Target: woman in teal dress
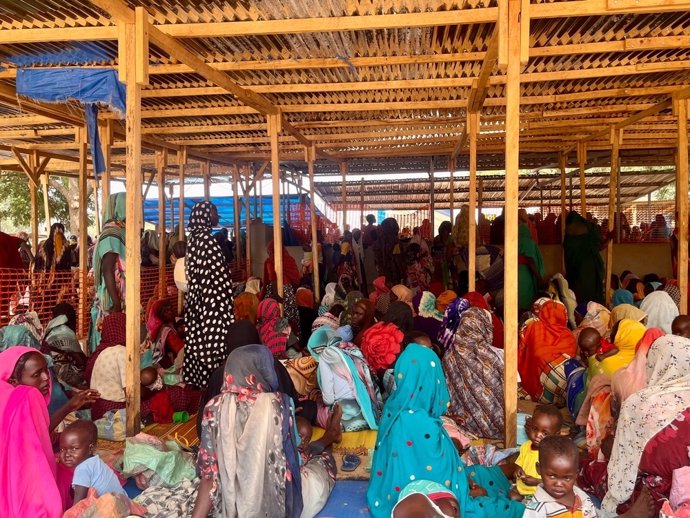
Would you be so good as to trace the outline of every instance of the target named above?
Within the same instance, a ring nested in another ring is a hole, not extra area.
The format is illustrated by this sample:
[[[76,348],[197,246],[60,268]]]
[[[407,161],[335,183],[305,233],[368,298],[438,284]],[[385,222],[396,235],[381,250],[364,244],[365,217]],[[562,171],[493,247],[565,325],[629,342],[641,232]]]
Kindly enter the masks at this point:
[[[518,229],[518,306],[520,310],[527,310],[531,308],[532,304],[536,298],[540,284],[545,273],[543,258],[540,250],[537,244],[534,240],[528,226],[524,224],[520,224]]]
[[[91,312],[92,318],[89,339],[89,346],[92,353],[100,343],[102,321],[110,312],[124,311],[125,293],[125,256],[126,252],[125,239],[126,193],[110,194],[104,213],[104,225],[94,249],[93,258],[94,283],[96,292]]]
[[[510,483],[499,467],[465,466],[461,460],[458,451],[443,427],[441,417],[448,408],[449,395],[440,359],[432,350],[417,344],[410,344],[397,360],[395,369],[396,389],[385,404],[373,459],[367,498],[372,515],[376,518],[389,518],[403,488],[414,480],[428,480],[442,484],[453,492],[457,499],[462,517],[513,518],[522,517],[525,508],[523,504],[507,499]]]

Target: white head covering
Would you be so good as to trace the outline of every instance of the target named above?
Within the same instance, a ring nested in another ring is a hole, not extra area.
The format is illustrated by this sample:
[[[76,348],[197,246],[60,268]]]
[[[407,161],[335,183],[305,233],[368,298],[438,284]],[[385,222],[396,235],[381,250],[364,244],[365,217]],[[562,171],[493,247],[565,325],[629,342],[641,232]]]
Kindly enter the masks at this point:
[[[260,284],[261,282],[259,278],[255,277],[251,277],[246,281],[245,288],[245,292],[257,295],[261,292]]]
[[[327,308],[329,308],[333,305],[335,301],[336,291],[336,283],[328,283],[326,286],[324,295],[321,302],[321,305]]]
[[[667,335],[655,341],[647,356],[647,370],[648,382],[647,387],[628,397],[622,406],[608,469],[608,490],[602,505],[603,509],[614,514],[618,505],[627,501],[633,495],[640,461],[646,444],[659,432],[679,417],[681,413],[690,408],[690,339],[672,335]]]
[[[667,334],[671,333],[671,326],[673,321],[679,314],[678,308],[669,294],[664,291],[654,291],[645,297],[640,305],[640,309],[648,314],[647,325],[648,328],[657,327],[661,329]]]

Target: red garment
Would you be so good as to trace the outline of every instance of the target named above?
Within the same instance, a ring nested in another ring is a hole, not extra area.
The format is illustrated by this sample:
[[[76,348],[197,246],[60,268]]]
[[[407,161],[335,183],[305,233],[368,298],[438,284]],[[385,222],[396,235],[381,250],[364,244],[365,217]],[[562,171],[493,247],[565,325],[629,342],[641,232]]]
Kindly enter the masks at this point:
[[[615,345],[604,338],[602,338],[604,337],[600,338],[600,342],[599,346],[596,351],[596,354],[604,354],[612,350],[615,346]]]
[[[23,269],[24,267],[19,251],[19,247],[22,242],[21,239],[3,232],[0,232],[0,268]]]
[[[282,246],[282,258],[283,280],[284,284],[290,284],[295,288],[299,287],[301,279],[301,274],[296,262],[289,253],[286,247]],[[273,240],[267,245],[268,257],[264,263],[264,268],[263,279],[264,285],[277,280],[277,274],[275,270]]]
[[[173,421],[173,414],[174,412],[170,396],[165,390],[161,390],[151,397],[149,401],[150,407],[153,417],[154,422],[163,424],[172,423]]]
[[[167,336],[165,346],[167,352],[171,352],[176,355],[184,348],[184,342],[179,336],[176,332],[170,332]]]
[[[519,343],[518,358],[518,368],[521,378],[522,385],[534,401],[539,401],[543,391],[540,376],[547,368],[549,363],[564,355],[575,357],[577,350],[577,344],[573,334],[567,327],[567,312],[564,305],[555,301],[548,300],[540,308],[537,320],[528,325]]]
[[[473,307],[477,307],[491,312],[491,317],[493,328],[492,346],[497,348],[504,349],[504,329],[502,321],[491,311],[485,298],[477,291],[467,293],[462,297],[467,300]]]
[[[99,345],[94,351],[89,358],[86,365],[84,374],[86,383],[90,385],[91,377],[96,361],[101,352],[109,347],[116,345],[126,345],[126,315],[122,312],[114,312],[106,316],[103,320],[101,335],[101,340]]]
[[[361,350],[371,368],[375,371],[385,370],[393,364],[400,352],[402,342],[404,335],[395,324],[390,323],[378,322],[363,333],[362,340]]]

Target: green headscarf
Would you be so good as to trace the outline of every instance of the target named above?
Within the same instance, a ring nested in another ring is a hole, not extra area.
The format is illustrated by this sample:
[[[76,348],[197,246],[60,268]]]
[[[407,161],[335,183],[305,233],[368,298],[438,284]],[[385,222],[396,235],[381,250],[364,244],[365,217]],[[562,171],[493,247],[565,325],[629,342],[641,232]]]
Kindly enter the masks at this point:
[[[465,467],[454,444],[443,427],[441,416],[446,412],[449,402],[449,395],[440,359],[432,350],[417,344],[410,344],[397,360],[394,374],[397,388],[385,403],[372,465],[370,482],[367,497],[372,515],[376,518],[389,518],[402,490],[413,480],[426,480],[439,483],[453,492],[457,499],[463,517],[496,517],[519,518],[525,509],[523,504],[508,499],[509,483],[498,468],[488,468],[481,466]],[[470,498],[468,476],[487,490],[489,497]]]
[[[126,193],[122,192],[122,193],[111,194],[108,199],[105,206],[103,218],[104,225],[111,221],[125,221],[126,215]]]
[[[528,226],[524,224],[520,224],[518,228],[518,255],[528,257],[533,261],[537,271],[542,278],[545,273],[543,258],[540,249],[532,237],[531,231]],[[538,283],[528,266],[519,263],[518,272],[518,304],[520,309],[526,309],[530,307],[535,298],[538,291]]]

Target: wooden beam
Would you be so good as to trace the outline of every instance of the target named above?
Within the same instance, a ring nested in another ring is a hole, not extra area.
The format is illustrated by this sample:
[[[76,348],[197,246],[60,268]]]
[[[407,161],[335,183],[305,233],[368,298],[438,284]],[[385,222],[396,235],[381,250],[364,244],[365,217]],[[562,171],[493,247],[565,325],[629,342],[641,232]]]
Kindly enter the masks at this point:
[[[166,297],[167,291],[167,276],[166,272],[167,258],[166,225],[165,196],[165,170],[167,163],[167,151],[158,151],[156,154],[156,166],[158,194],[158,230],[159,236],[158,245],[159,255],[158,253],[159,267],[158,284],[159,288],[158,297],[162,299]]]
[[[451,224],[454,222],[454,178],[456,167],[456,159],[452,155],[448,157],[449,171],[449,212]]]
[[[178,177],[179,186],[178,201],[178,240],[185,240],[185,194],[184,190],[185,186],[185,176],[188,160],[188,152],[187,147],[183,147],[177,155]],[[179,290],[177,303],[178,309],[178,314],[182,313],[184,302],[184,293]],[[172,195],[171,197],[171,205],[172,203]]]
[[[32,252],[35,256],[38,250],[38,241],[39,237],[38,226],[38,207],[37,184],[29,179],[30,201],[31,229]]]
[[[252,275],[251,234],[251,227],[252,221],[250,209],[250,193],[255,183],[255,176],[253,182],[248,175],[246,182],[245,189],[245,210],[246,220],[245,243],[246,278],[249,279]],[[251,173],[251,166],[247,173]]]
[[[343,216],[343,224],[342,231],[347,230],[347,185],[346,178],[348,170],[348,165],[347,161],[341,161],[340,164],[340,173],[342,178],[341,189],[341,204]]]
[[[280,131],[281,117],[277,114],[269,114],[267,117],[268,132],[271,138],[272,196],[273,220],[274,267],[276,272],[276,292],[281,299],[283,295],[283,277],[282,250],[282,238],[280,208],[280,171],[278,135]],[[281,303],[281,314],[283,307]]]
[[[469,239],[468,248],[469,255],[468,263],[469,291],[475,291],[476,265],[477,229],[476,206],[477,155],[477,139],[479,124],[479,114],[476,112],[468,112],[467,125],[469,129]]]
[[[314,164],[316,153],[314,146],[305,148],[305,158],[307,165],[309,180],[310,214],[310,227],[313,274],[313,283],[315,300],[320,301],[320,287],[319,256],[318,252],[319,246],[317,231],[317,222],[315,202],[314,173]]]
[[[674,111],[678,121],[678,136],[676,188],[678,219],[676,223],[678,230],[678,255],[677,259],[678,269],[678,281],[681,295],[679,311],[684,315],[688,313],[688,266],[689,262],[688,255],[688,194],[689,190],[688,173],[688,103],[686,99],[675,97],[673,101]]]
[[[503,22],[508,24],[507,29],[502,26],[499,30],[507,34],[507,57],[505,165],[505,222],[504,277],[506,286],[517,286],[518,230],[519,156],[520,148],[519,136],[520,122],[520,20],[521,0],[507,0],[508,15]],[[505,438],[504,442],[506,447],[513,447],[516,442],[517,418],[517,350],[518,328],[518,302],[516,289],[507,289],[504,295],[504,327],[505,339],[504,358]]]
[[[566,223],[566,216],[567,212],[566,207],[566,174],[567,156],[561,152],[558,157],[560,176],[560,209],[561,213],[560,224],[560,243],[564,242]],[[565,254],[563,246],[560,247],[561,253],[561,268],[564,272],[565,264]]]
[[[240,252],[241,248],[241,242],[240,229],[241,225],[240,202],[240,181],[239,168],[237,164],[232,167],[233,205],[233,222],[234,234],[235,256],[239,262],[241,256]]]
[[[578,145],[577,155],[579,167],[580,193],[580,210],[582,217],[586,218],[586,179],[585,175],[587,159],[587,150],[586,143],[580,142]]]
[[[621,130],[616,128],[610,128],[611,155],[611,160],[609,194],[608,219],[607,236],[606,268],[605,289],[606,306],[609,306],[610,302],[611,276],[613,272],[613,242],[612,231],[614,224],[616,201],[616,195],[618,183],[619,167],[619,148],[620,144]]]
[[[127,266],[126,287],[126,353],[127,357],[126,368],[126,411],[127,418],[126,427],[128,436],[135,436],[140,431],[140,346],[141,342],[140,293],[141,249],[140,231],[143,223],[142,205],[141,136],[141,86],[135,80],[136,61],[146,58],[137,54],[135,44],[135,28],[133,24],[125,24],[123,29],[125,36],[119,43],[125,46],[121,53],[126,61],[126,87],[127,103],[125,117],[127,192],[126,229],[126,261]]]
[[[499,45],[499,29],[497,25],[488,44],[488,48],[480,69],[479,76],[472,80],[472,85],[469,97],[468,108],[470,112],[477,112],[481,111],[485,99],[488,93],[488,89],[489,81],[498,61]]]
[[[87,164],[88,166],[87,157],[88,146],[86,136],[86,131],[84,128],[79,134],[79,176],[78,183],[79,205],[79,248],[79,279],[81,288],[79,291],[79,329],[84,331],[88,327],[85,321],[89,320],[90,314],[88,304],[88,292],[86,288],[89,269],[88,261],[89,253],[89,247],[87,246],[88,236],[88,215]],[[86,347],[88,353],[88,343],[83,346]]]

